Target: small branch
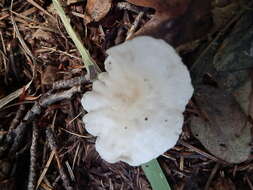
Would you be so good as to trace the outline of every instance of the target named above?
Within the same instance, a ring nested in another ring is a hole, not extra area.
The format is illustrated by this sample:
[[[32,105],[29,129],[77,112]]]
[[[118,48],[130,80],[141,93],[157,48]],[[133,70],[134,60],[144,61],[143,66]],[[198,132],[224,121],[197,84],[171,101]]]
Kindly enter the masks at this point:
[[[19,147],[19,146],[23,140],[24,134],[25,134],[27,129],[27,125],[32,122],[35,118],[37,116],[41,113],[43,108],[45,108],[50,105],[59,101],[61,101],[65,99],[69,99],[76,93],[80,92],[80,86],[75,86],[70,89],[65,91],[54,94],[42,96],[33,106],[27,113],[24,118],[22,122],[18,125],[16,129],[14,129],[7,134],[6,140],[6,144],[10,145],[11,147],[9,154],[14,154]]]
[[[19,107],[18,112],[17,110],[16,115],[15,117],[12,121],[10,125],[9,130],[10,131],[14,130],[20,121],[20,120],[23,116],[25,109],[25,107],[22,103]]]
[[[137,28],[140,22],[140,21],[142,18],[144,14],[144,12],[140,12],[135,19],[134,23],[132,25],[127,34],[126,40],[130,39],[133,35]]]
[[[139,13],[141,9],[141,8],[138,7],[134,5],[127,2],[121,2],[117,3],[117,8],[119,8],[121,10],[127,10],[131,11],[135,13]]]
[[[48,97],[42,98],[39,100],[39,105],[44,108],[56,102],[61,101],[66,99],[70,99],[73,95],[79,92],[81,92],[80,86],[75,86],[70,89],[62,92],[50,95]],[[36,109],[35,111],[37,111]]]
[[[78,76],[80,77],[76,77],[66,80],[60,80],[53,83],[52,89],[55,90],[67,88],[69,88],[73,86],[77,86],[78,85],[91,83],[91,81],[90,81],[84,76]]]
[[[47,138],[50,146],[51,150],[55,152],[55,156],[57,163],[61,179],[62,179],[64,187],[65,187],[65,189],[69,190],[73,190],[73,188],[70,184],[70,182],[69,178],[64,170],[64,169],[61,164],[60,161],[58,154],[58,149],[57,144],[55,139],[54,134],[51,128],[47,128],[46,133]]]
[[[218,164],[217,162],[211,173],[205,186],[204,190],[208,190],[211,183],[216,173],[220,166],[219,162]]]
[[[35,120],[33,123],[33,131],[32,142],[30,150],[30,166],[29,173],[28,186],[28,190],[34,190],[36,186],[36,172],[37,154],[37,147],[39,135],[39,131]]]
[[[44,179],[45,176],[52,161],[55,155],[55,153],[53,150],[50,155],[48,161],[47,159],[46,165],[45,165],[43,170],[37,182],[36,189],[37,190],[41,184],[43,179]]]
[[[56,22],[56,18],[53,16],[46,10],[37,3],[35,1],[31,0],[27,0],[27,2],[28,2],[35,7],[41,11],[45,14],[47,15]]]

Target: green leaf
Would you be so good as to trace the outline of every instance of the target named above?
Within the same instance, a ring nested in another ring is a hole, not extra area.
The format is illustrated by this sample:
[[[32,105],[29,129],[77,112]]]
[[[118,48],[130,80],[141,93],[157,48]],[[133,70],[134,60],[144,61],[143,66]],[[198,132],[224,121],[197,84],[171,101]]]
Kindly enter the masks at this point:
[[[87,70],[89,78],[92,79],[96,78],[96,76],[97,72],[101,72],[100,71],[98,67],[95,63],[95,62],[90,55],[88,51],[84,46],[80,40],[72,27],[70,23],[70,20],[66,15],[59,1],[57,0],[53,0],[53,5],[61,19],[62,23],[63,23],[66,30],[73,41],[75,45],[80,53],[83,61]]]
[[[171,190],[171,189],[162,170],[157,160],[155,159],[147,163],[142,165],[142,168],[146,176],[150,183],[153,190]]]

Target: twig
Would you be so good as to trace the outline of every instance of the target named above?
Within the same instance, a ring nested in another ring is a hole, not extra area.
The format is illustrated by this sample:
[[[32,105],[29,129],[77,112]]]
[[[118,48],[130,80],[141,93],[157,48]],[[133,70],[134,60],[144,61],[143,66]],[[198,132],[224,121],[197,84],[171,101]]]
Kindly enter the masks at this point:
[[[46,174],[49,167],[54,157],[55,153],[56,152],[52,151],[46,164],[39,178],[37,183],[36,190],[37,190],[41,183],[43,179]]]
[[[49,12],[42,8],[39,4],[32,0],[27,0],[27,2],[28,2],[34,6],[35,7],[42,11],[42,12],[50,17],[56,22],[55,16],[54,18]]]
[[[10,17],[9,16],[8,12],[7,14],[5,14],[0,17],[0,21],[5,19],[6,18]]]
[[[117,3],[117,8],[118,8],[122,10],[127,10],[131,11],[135,13],[139,13],[140,12],[140,8],[139,8],[136,6],[127,2],[121,2]]]
[[[181,144],[186,147],[204,156],[210,159],[211,160],[222,163],[226,164],[227,163],[223,161],[218,159],[215,157],[197,148],[185,142],[181,141],[180,140],[180,144]]]
[[[15,153],[23,139],[25,132],[26,134],[27,124],[28,124],[35,119],[35,117],[41,113],[43,108],[45,108],[50,105],[54,103],[65,99],[69,99],[76,93],[80,92],[80,88],[79,86],[75,86],[70,89],[62,92],[50,95],[46,95],[41,97],[26,114],[23,120],[18,126],[17,128],[11,131],[7,134],[6,140],[6,144],[12,145],[9,154],[11,154]]]
[[[7,71],[8,73],[7,68],[8,68],[7,65],[8,57],[5,55],[7,55],[7,51],[6,48],[5,43],[2,32],[0,30],[0,37],[2,48],[1,50],[0,48],[0,52],[2,56],[2,59],[5,72],[5,83],[7,80]],[[8,84],[7,82],[6,84]]]
[[[73,190],[73,188],[70,184],[70,180],[69,179],[60,162],[60,160],[58,154],[58,149],[54,135],[52,129],[48,127],[46,131],[46,133],[51,150],[55,152],[55,158],[57,162],[58,167],[61,179],[62,179],[64,187],[65,187],[65,189],[69,190]]]
[[[78,154],[80,149],[80,144],[81,146],[80,142],[79,142],[75,152],[73,161],[72,165],[71,169],[72,168],[73,171],[74,169],[77,157]]]
[[[26,10],[24,10],[23,12],[19,13],[24,16],[28,16],[36,12],[37,10],[37,8],[35,7],[31,7],[33,8],[30,8]]]
[[[35,120],[33,123],[33,129],[32,142],[30,150],[30,166],[29,173],[28,186],[28,190],[34,190],[36,186],[36,172],[37,154],[37,146],[39,135],[39,131]]]
[[[137,28],[140,22],[140,21],[142,18],[144,14],[144,12],[140,12],[135,19],[134,23],[132,25],[127,34],[126,40],[130,39],[133,35]]]
[[[67,126],[74,122],[79,116],[83,114],[83,112],[81,112],[78,114],[72,119],[67,123]]]
[[[21,104],[18,109],[16,113],[16,115],[12,121],[10,125],[9,130],[10,131],[14,130],[20,121],[20,120],[23,116],[25,109],[25,108],[24,104]]]
[[[40,189],[47,190],[56,190],[51,187],[52,186],[47,186],[49,185],[43,182],[42,184],[41,182],[41,186],[42,188]]]
[[[92,138],[92,136],[87,136],[75,133],[67,130],[63,128],[60,129],[72,135],[82,138],[87,138],[85,139],[89,138]]]
[[[180,171],[183,171],[184,169],[184,158],[185,157],[181,156],[180,157],[179,167]]]
[[[84,76],[78,76],[80,77],[76,77],[66,80],[60,80],[53,83],[52,89],[55,90],[67,88],[69,88],[73,86],[84,84],[88,84],[91,82]]]
[[[2,32],[0,30],[0,37],[2,44],[3,51],[6,56],[7,53],[4,40]]]
[[[24,40],[21,35],[16,23],[12,13],[12,8],[13,0],[12,0],[11,5],[11,9],[10,14],[11,18],[11,22],[13,26],[13,28],[16,34],[19,41],[23,48],[25,53],[30,56],[30,57],[32,60],[34,64],[36,64],[36,60],[35,58],[26,44]]]
[[[253,190],[253,185],[248,176],[246,176],[246,180],[251,190]]]
[[[54,187],[56,187],[58,183],[61,178],[60,176],[57,176],[52,184],[52,187],[56,188]]]
[[[69,162],[67,161],[66,160],[65,164],[68,170],[69,174],[70,177],[72,181],[75,181],[75,177],[72,169],[70,166]]]
[[[39,50],[36,50],[36,52],[40,52],[44,51],[48,51],[55,52],[61,54],[66,55],[70,57],[78,60],[81,61],[81,58],[78,57],[64,51],[59,50],[55,48],[42,46],[42,48],[41,46],[42,50],[41,51]]]
[[[215,175],[220,166],[219,162],[218,164],[217,162],[211,173],[205,186],[204,190],[208,190],[213,178],[214,178]]]
[[[28,22],[34,24],[38,24],[36,25],[42,24],[40,23],[35,20],[28,17],[24,15],[19,13],[12,10],[10,10],[11,13],[15,15],[15,16],[14,20],[20,22],[28,25],[29,27],[30,25],[27,24]],[[20,18],[21,20],[22,18],[23,22],[21,22]],[[25,22],[26,20],[27,22]]]

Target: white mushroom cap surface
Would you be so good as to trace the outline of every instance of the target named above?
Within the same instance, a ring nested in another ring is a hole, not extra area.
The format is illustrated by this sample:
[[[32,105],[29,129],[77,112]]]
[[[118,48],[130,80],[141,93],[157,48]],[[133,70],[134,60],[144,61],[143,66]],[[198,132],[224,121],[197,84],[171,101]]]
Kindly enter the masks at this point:
[[[102,158],[110,163],[114,163],[118,161],[123,161],[133,166],[141,165],[157,157],[175,145],[181,132],[184,118],[182,114],[187,104],[193,93],[193,88],[188,70],[172,47],[162,40],[155,39],[147,36],[141,36],[125,42],[120,45],[115,46],[107,50],[108,56],[105,62],[105,72],[98,75],[98,80],[94,81],[92,91],[85,94],[82,99],[82,104],[84,108],[88,112],[83,119],[87,131],[92,135],[97,136],[96,143],[96,149]]]

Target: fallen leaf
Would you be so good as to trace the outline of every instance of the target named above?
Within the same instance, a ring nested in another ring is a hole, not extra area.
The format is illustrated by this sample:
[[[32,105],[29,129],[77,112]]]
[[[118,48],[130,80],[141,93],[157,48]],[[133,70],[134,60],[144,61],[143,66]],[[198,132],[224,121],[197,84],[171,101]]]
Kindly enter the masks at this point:
[[[183,13],[186,9],[190,1],[191,0],[126,0],[129,2],[138,6],[149,7],[153,8],[157,11],[156,12],[155,16],[157,17],[157,15],[161,16],[161,15],[173,17],[173,16],[177,16]]]
[[[228,37],[224,41],[216,54],[212,63],[217,73],[213,74],[219,85],[225,89],[233,94],[238,102],[240,104],[246,115],[250,115],[253,116],[250,106],[250,98],[252,87],[252,80],[253,56],[253,13],[249,12],[242,17],[235,26],[234,29]]]
[[[86,23],[88,23],[92,21],[96,21],[96,22],[100,20],[106,16],[110,9],[112,5],[112,0],[88,0],[87,2],[85,15],[86,19]]]
[[[252,74],[253,62],[253,13],[249,11],[245,11],[245,12],[236,23],[232,23],[234,27],[225,31],[226,35],[220,35],[221,37],[215,40],[207,50],[202,54],[191,68],[191,72],[193,81],[195,88],[198,84],[202,84],[203,76],[207,75],[211,76],[213,80],[217,83],[217,85],[226,91],[234,95],[234,96],[246,115],[250,115],[253,119],[253,105],[252,88],[253,72]]]
[[[201,1],[203,0],[126,0],[129,2],[139,6],[154,8],[156,12],[152,19],[145,24],[140,30],[136,32],[134,36],[143,35],[148,35],[166,40],[169,43],[173,45],[178,45],[185,42],[190,41],[206,33],[210,26],[211,11],[211,0]]]
[[[251,146],[250,148],[251,136],[251,125],[248,121],[248,119],[235,99],[232,94],[220,89],[209,86],[203,86],[205,85],[199,87],[195,93],[196,103],[201,111],[205,117],[197,117],[193,116],[191,119],[191,129],[193,134],[206,148],[211,153],[221,159],[230,163],[239,163],[247,160],[250,154]]]

